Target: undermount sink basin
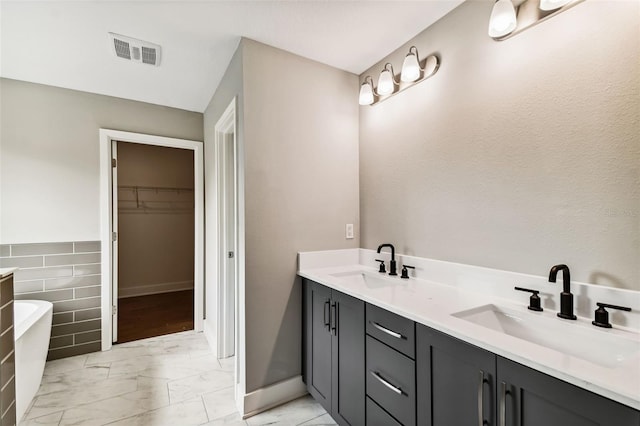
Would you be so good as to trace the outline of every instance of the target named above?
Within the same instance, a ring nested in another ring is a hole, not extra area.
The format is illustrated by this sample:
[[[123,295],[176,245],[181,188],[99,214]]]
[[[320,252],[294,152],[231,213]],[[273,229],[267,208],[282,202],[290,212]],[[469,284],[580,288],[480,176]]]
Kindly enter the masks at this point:
[[[502,333],[606,367],[614,368],[630,358],[640,355],[640,336],[629,331],[629,339],[606,330],[590,329],[572,322],[527,311],[520,311],[490,304],[452,314],[453,316],[495,331]]]
[[[376,288],[381,288],[393,286],[398,284],[397,280],[391,279],[382,274],[378,275],[374,273],[361,271],[349,271],[346,272],[331,274],[331,276],[343,281],[349,282],[353,284],[362,284],[369,288],[375,289]]]

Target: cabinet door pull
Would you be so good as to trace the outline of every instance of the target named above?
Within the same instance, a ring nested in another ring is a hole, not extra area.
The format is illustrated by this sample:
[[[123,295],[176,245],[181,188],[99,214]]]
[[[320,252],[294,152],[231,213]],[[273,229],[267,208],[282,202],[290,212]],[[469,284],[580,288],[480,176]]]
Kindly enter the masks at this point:
[[[324,317],[324,324],[328,331],[330,330],[330,318],[329,320],[330,314],[330,302],[328,298],[324,303],[324,313],[323,311]]]
[[[405,337],[401,334],[388,329],[373,321],[369,322],[377,329],[387,334],[399,339],[405,339]]]
[[[509,392],[507,390],[507,385],[505,382],[501,382],[500,388],[501,386],[499,405],[499,426],[506,426],[506,397]]]
[[[371,371],[371,373],[378,381],[391,390],[399,395],[402,395],[402,389],[393,385],[381,377],[378,372]]]
[[[337,330],[336,332],[337,326],[337,303],[335,302],[331,304],[331,319],[330,317],[331,324],[330,329],[331,327],[331,332],[335,335],[337,335]]]
[[[478,402],[477,400],[478,408],[478,426],[485,426],[488,422],[484,418],[484,411],[483,402],[484,398],[483,394],[484,390],[484,384],[487,382],[484,377],[484,372],[480,369],[479,375],[479,379],[477,396]]]

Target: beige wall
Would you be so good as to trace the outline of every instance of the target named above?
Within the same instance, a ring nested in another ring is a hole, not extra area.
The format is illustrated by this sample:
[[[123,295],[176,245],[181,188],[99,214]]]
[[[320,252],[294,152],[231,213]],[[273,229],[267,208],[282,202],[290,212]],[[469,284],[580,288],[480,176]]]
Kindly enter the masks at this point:
[[[495,42],[486,35],[492,0],[466,2],[361,76],[375,76],[388,59],[399,68],[410,45],[416,44],[422,56],[436,52],[443,62],[436,76],[376,106],[360,108],[360,188],[362,247],[374,248],[381,242],[393,242],[401,253],[534,274],[545,275],[554,263],[568,263],[573,279],[640,291],[640,2],[589,0],[504,42]]]
[[[301,320],[301,287],[296,276],[298,251],[359,247],[359,238],[345,240],[345,223],[352,223],[359,229],[358,194],[358,116],[356,76],[250,40],[244,40],[244,143],[246,239],[246,322],[247,392],[300,374]]]
[[[359,229],[358,194],[358,117],[356,76],[244,38],[204,115],[205,129],[205,179],[207,186],[207,206],[214,204],[215,158],[213,148],[215,124],[233,98],[237,96],[237,137],[240,160],[240,185],[244,190],[245,239],[246,261],[245,273],[246,371],[246,393],[268,385],[300,374],[301,304],[301,288],[296,276],[298,251],[359,247],[359,236],[352,240],[345,240],[344,229],[346,223],[353,223]],[[215,263],[210,251],[215,242],[211,227],[215,220],[214,212],[207,207],[207,322],[216,320],[211,315],[215,295],[210,294],[216,279],[210,275]]]
[[[217,268],[216,249],[218,242],[216,236],[217,213],[216,182],[215,125],[231,102],[236,98],[236,136],[239,152],[242,152],[244,135],[243,92],[243,64],[242,45],[240,45],[235,52],[229,65],[204,114],[204,156],[205,178],[205,214],[206,218],[205,231],[205,332],[209,333],[208,338],[214,341],[217,328]],[[239,174],[238,178],[242,182],[243,176]]]
[[[193,151],[189,150],[130,143],[118,142],[118,187],[184,188],[182,191],[160,191],[138,190],[137,199],[134,190],[123,188],[119,190],[118,237],[118,277],[119,297],[132,296],[192,288],[194,283],[194,212],[193,208],[194,166]]]
[[[5,244],[14,243],[99,240],[99,128],[104,128],[197,140],[203,140],[202,114],[128,100],[0,78],[0,218],[0,241]]]

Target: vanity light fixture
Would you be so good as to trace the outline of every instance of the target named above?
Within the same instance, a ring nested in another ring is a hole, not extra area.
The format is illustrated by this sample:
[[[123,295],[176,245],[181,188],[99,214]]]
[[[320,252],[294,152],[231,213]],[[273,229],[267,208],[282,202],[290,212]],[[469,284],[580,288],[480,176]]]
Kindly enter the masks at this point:
[[[493,7],[489,21],[488,35],[497,41],[505,40],[531,27],[571,8],[585,0],[497,0]]]
[[[378,82],[378,86],[377,90],[378,94],[383,96],[388,95],[394,92],[396,88],[399,84],[395,79],[392,63],[386,63],[379,77]]]
[[[494,5],[491,13],[488,32],[491,37],[496,38],[503,37],[513,32],[517,26],[517,19],[515,7],[511,0],[498,0]]]
[[[404,60],[401,72],[401,81],[406,82],[413,82],[417,80],[423,70],[419,64],[419,60],[417,48],[413,45],[409,50],[409,51]]]
[[[360,88],[359,99],[359,105],[370,105],[374,103],[374,95],[373,82],[371,77],[367,76],[363,82]]]
[[[371,76],[366,76],[360,87],[359,100],[359,105],[372,105],[382,101],[434,75],[439,68],[439,60],[437,56],[433,55],[428,56],[424,61],[420,61],[418,50],[415,46],[411,46],[404,60],[401,72],[399,76],[395,75],[393,67],[391,63],[386,63],[378,78],[377,88],[375,87]]]
[[[539,8],[543,11],[549,11],[557,9],[564,6],[570,2],[572,0],[541,0]]]

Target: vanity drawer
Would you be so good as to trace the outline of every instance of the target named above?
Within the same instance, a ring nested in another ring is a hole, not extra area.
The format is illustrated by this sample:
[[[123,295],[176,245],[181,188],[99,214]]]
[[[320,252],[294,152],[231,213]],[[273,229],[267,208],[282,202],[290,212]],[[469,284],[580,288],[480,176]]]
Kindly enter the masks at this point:
[[[366,399],[366,422],[367,426],[403,426],[400,424],[396,420],[373,401],[368,397]]]
[[[367,335],[366,344],[366,392],[368,396],[405,426],[415,426],[416,408],[415,404],[416,398],[415,388],[416,388],[415,362],[402,354],[371,337]]]
[[[366,333],[383,342],[413,359],[415,358],[415,323],[410,320],[373,305],[367,303],[366,308]]]

